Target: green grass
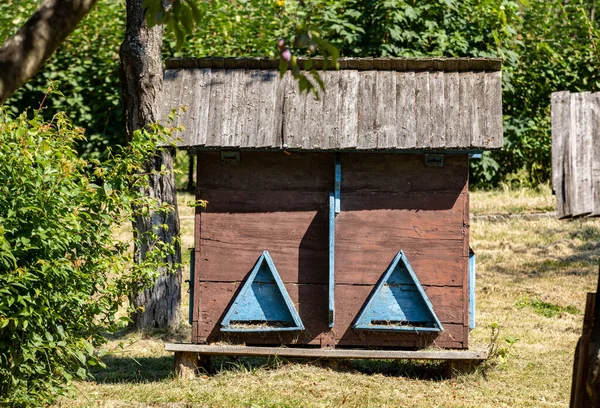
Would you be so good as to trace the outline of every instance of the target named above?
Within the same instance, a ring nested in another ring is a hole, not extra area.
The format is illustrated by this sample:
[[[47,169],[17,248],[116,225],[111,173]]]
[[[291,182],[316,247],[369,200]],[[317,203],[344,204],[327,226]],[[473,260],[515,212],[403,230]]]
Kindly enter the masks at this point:
[[[107,346],[112,351],[105,360],[109,368],[94,372],[95,379],[76,383],[74,393],[57,405],[66,407],[426,407],[568,407],[574,349],[581,330],[586,293],[596,289],[600,242],[600,223],[595,220],[560,221],[552,217],[529,220],[507,218],[494,222],[482,219],[471,221],[471,245],[478,255],[477,286],[477,328],[470,333],[471,346],[479,348],[494,344],[493,357],[474,373],[449,379],[443,376],[443,367],[437,362],[345,361],[332,365],[322,361],[286,361],[278,359],[223,358],[215,360],[211,373],[204,373],[193,380],[183,381],[172,376],[172,355],[163,351],[164,341],[189,341],[190,329],[186,322],[178,333],[122,334],[113,338]],[[535,190],[476,192],[471,195],[471,205],[482,214],[497,214],[520,208],[519,212],[536,212],[552,210],[553,199],[547,187]],[[183,218],[183,231],[192,232],[193,219]],[[187,304],[183,304],[183,315],[187,317]]]

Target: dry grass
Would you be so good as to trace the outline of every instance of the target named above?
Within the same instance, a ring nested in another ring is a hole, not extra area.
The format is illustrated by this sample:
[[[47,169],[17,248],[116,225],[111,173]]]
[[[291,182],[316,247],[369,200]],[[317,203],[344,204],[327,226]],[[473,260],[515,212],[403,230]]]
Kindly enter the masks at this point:
[[[594,220],[560,221],[553,218],[535,220],[472,221],[471,226],[471,244],[478,256],[477,309],[478,328],[472,331],[471,344],[477,346],[488,346],[492,326],[500,327],[497,356],[475,373],[448,379],[442,377],[440,365],[424,363],[350,361],[334,368],[326,364],[302,361],[293,363],[276,360],[254,359],[220,359],[214,374],[202,375],[191,381],[181,381],[171,376],[172,356],[162,350],[163,341],[169,339],[184,340],[190,329],[174,334],[156,334],[156,337],[127,334],[112,340],[109,345],[117,351],[107,359],[108,369],[96,373],[96,381],[78,382],[71,398],[63,399],[58,405],[68,407],[144,407],[148,406],[181,407],[340,407],[564,407],[568,405],[574,347],[580,332],[586,292],[595,290],[600,239],[600,223]],[[473,193],[472,206],[479,213],[500,213],[516,208],[526,211],[551,210],[552,198],[547,188],[536,192],[529,190]],[[123,350],[117,347],[120,341],[125,343]]]
[[[475,191],[471,192],[471,214],[475,215],[486,214],[501,214],[530,213],[543,213],[555,210],[555,200],[548,185],[541,185],[536,188],[529,188],[511,189],[508,185],[504,185],[501,189],[490,191]]]

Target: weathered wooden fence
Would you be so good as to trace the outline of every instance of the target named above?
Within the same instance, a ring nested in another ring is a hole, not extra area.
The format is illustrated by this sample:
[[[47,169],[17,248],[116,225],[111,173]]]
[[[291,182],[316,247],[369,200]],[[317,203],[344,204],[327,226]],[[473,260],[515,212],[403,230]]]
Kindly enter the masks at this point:
[[[594,216],[600,216],[600,93],[581,92],[583,93],[555,92],[552,96],[552,183],[557,202],[557,214],[559,218]]]

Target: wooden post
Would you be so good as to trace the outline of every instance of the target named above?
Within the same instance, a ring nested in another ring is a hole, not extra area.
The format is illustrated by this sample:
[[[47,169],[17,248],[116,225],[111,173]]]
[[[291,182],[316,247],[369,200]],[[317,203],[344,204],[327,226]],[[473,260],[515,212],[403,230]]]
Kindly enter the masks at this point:
[[[174,370],[177,376],[181,379],[194,379],[199,367],[198,358],[198,354],[191,352],[175,352],[174,359]]]
[[[588,293],[587,295],[583,326],[582,335],[578,341],[575,353],[573,377],[570,404],[570,408],[582,408],[591,406],[589,400],[586,390],[587,374],[590,361],[588,357],[590,346],[590,339],[593,322],[593,318],[595,306],[595,293]]]

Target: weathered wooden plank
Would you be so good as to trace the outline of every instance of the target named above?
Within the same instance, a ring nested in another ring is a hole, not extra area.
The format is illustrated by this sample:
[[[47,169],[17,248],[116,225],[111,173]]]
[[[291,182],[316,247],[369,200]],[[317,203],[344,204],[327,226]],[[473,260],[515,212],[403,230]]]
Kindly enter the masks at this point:
[[[415,72],[403,72],[397,73],[396,86],[396,137],[395,146],[398,148],[404,148],[408,149],[415,148],[417,144],[415,109]]]
[[[208,128],[208,122],[210,103],[210,88],[211,68],[201,69],[193,70],[191,74],[191,79],[189,84],[191,91],[191,95],[188,101],[189,105],[188,110],[188,117],[186,129],[186,137],[183,139],[189,141],[183,145],[192,146],[200,146],[206,144]]]
[[[341,85],[340,81],[342,77],[339,73],[335,73],[331,71],[320,73],[324,82],[326,91],[322,94],[323,104],[323,114],[322,118],[323,138],[322,149],[340,149],[340,133],[341,127],[345,119],[342,115],[341,107],[343,95],[341,89]]]
[[[415,101],[416,143],[416,147],[421,148],[429,147],[430,143],[430,137],[432,129],[431,116],[431,97],[429,77],[431,73],[427,72],[419,72],[415,74]]]
[[[415,351],[393,350],[369,350],[335,349],[292,348],[272,347],[261,347],[226,345],[208,345],[173,343],[165,343],[165,351],[174,352],[186,352],[207,355],[236,356],[275,356],[291,358],[328,358],[335,359],[339,358],[346,359],[392,359],[415,360],[468,360],[485,361],[488,356],[487,350],[452,351],[438,350],[420,350]]]
[[[340,73],[340,109],[339,113],[340,123],[339,147],[343,149],[352,149],[357,147],[358,137],[358,114],[357,101],[359,81],[359,71],[351,70]]]
[[[577,217],[587,215],[593,211],[593,204],[591,198],[591,130],[589,102],[589,92],[571,94],[571,114],[570,137],[571,167],[571,194],[572,204],[571,208],[573,217]]]
[[[431,134],[430,134],[428,147],[435,148],[444,148],[446,145],[446,136],[445,131],[446,127],[445,106],[445,74],[442,72],[434,72],[430,74],[431,113]]]
[[[260,78],[260,70],[248,70],[246,73],[246,80],[244,84],[244,92],[245,96],[243,108],[240,108],[242,118],[239,123],[243,123],[241,146],[247,148],[256,146],[257,142],[258,127],[259,113],[258,115],[261,96],[261,83],[255,78]]]
[[[259,83],[259,102],[257,114],[257,124],[256,147],[273,147],[271,148],[281,147],[280,128],[275,129],[276,123],[282,123],[276,117],[282,114],[281,101],[278,100],[280,81],[276,72],[262,70],[258,72],[258,77],[254,78]]]
[[[228,70],[229,87],[227,105],[229,112],[224,128],[228,130],[223,132],[223,138],[227,137],[227,146],[234,147],[238,147],[243,146],[245,139],[243,131],[244,129],[244,117],[246,86],[245,86],[247,76],[245,70],[238,69]]]
[[[591,118],[592,148],[592,193],[593,207],[592,216],[600,216],[600,93],[596,92],[590,96]]]
[[[300,93],[298,86],[291,73],[286,73],[283,81],[284,95],[283,118],[283,139],[284,145],[290,148],[302,148],[303,144],[303,133],[305,113],[306,96]]]
[[[197,177],[197,190],[210,190],[255,191],[267,196],[273,191],[320,191],[327,195],[334,183],[334,174],[333,169],[334,153],[296,152],[290,155],[279,152],[263,152],[241,151],[239,165],[235,165],[224,163],[219,152],[200,152],[198,156]]]
[[[440,194],[444,192],[452,192],[456,194],[466,188],[468,173],[468,158],[464,155],[445,155],[444,162],[444,167],[427,167],[423,166],[424,156],[420,154],[363,153],[359,155],[353,154],[341,154],[343,173],[343,192],[359,191],[398,192],[409,192],[413,193],[431,191]],[[380,177],[383,173],[387,177]]]
[[[490,149],[503,147],[503,131],[502,108],[502,72],[485,72],[485,103],[486,109],[485,114],[486,128],[486,143],[482,148]]]
[[[170,69],[165,71],[163,81],[163,93],[161,98],[159,98],[158,105],[158,116],[159,120],[165,120],[172,110],[177,108],[183,92],[184,81],[182,79],[186,72],[186,70],[178,69]]]
[[[197,256],[201,259],[198,272],[201,280],[208,281],[233,282],[243,280],[263,251],[268,250],[271,255],[282,280],[287,283],[327,283],[329,254],[328,249],[328,221],[327,202],[313,204],[318,210],[268,212],[222,213],[204,213],[200,239],[201,249]],[[288,200],[292,198],[300,198],[308,192],[292,196],[288,195]]]
[[[472,127],[471,144],[470,142],[471,147],[478,148],[486,145],[486,134],[487,130],[486,125],[486,112],[485,89],[485,78],[486,74],[482,72],[477,72],[472,74],[473,76],[473,83],[471,96],[472,100],[472,119],[471,123]]]
[[[286,289],[305,327],[304,331],[287,336],[282,332],[274,336],[266,333],[257,335],[233,333],[227,334],[220,331],[220,324],[230,302],[240,288],[241,283],[200,282],[198,295],[201,300],[199,320],[196,324],[200,328],[195,342],[216,341],[239,342],[247,344],[319,344],[321,334],[329,331],[328,322],[328,285],[285,284]],[[459,288],[428,287],[424,288],[445,330],[438,335],[417,334],[411,333],[368,334],[363,332],[358,333],[352,329],[353,322],[374,287],[370,286],[342,285],[337,284],[336,289],[336,322],[335,339],[337,345],[359,345],[363,347],[377,346],[398,348],[403,347],[421,348],[433,344],[446,347],[463,348],[463,312],[456,306],[462,302]]]
[[[376,148],[377,144],[376,124],[377,112],[376,106],[374,102],[376,97],[376,71],[359,72],[359,82],[357,96],[357,104],[358,134],[357,147],[361,149],[371,149]]]
[[[472,123],[474,101],[472,97],[473,87],[473,72],[465,72],[459,74],[459,102],[460,106],[459,119],[459,132],[457,140],[457,147],[470,146],[473,132]]]
[[[210,83],[210,101],[207,131],[206,146],[216,147],[223,145],[222,133],[224,124],[228,113],[224,108],[226,106],[227,88],[226,71],[222,69],[216,69],[211,72]]]
[[[377,148],[392,148],[396,147],[396,102],[396,82],[397,76],[395,72],[387,71],[379,71],[376,75],[375,98],[374,102],[376,113],[376,122],[375,122],[377,138]]]
[[[564,218],[570,216],[566,174],[565,171],[565,164],[568,164],[569,148],[570,112],[570,93],[567,91],[563,92],[556,92],[552,94],[551,108],[552,132],[552,184],[556,200],[556,209],[558,218]]]
[[[459,74],[456,72],[444,73],[444,96],[445,140],[445,148],[461,148],[460,137],[460,113],[461,109],[460,100],[460,85]]]
[[[221,145],[235,147],[239,146],[239,143],[234,135],[236,123],[239,119],[239,116],[235,110],[234,105],[236,97],[235,95],[239,92],[238,79],[240,74],[240,70],[225,70],[223,81],[223,93],[222,104],[219,108],[222,113],[220,140]]]

